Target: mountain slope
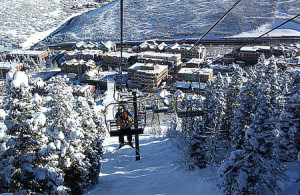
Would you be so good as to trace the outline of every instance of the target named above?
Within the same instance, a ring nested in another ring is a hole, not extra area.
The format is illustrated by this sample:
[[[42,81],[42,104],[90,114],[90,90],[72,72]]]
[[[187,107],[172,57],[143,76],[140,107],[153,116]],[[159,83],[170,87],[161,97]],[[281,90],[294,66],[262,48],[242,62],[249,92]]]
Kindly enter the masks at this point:
[[[156,38],[193,37],[199,36],[203,33],[236,2],[233,0],[180,0],[126,0],[124,3],[124,34],[125,40],[142,40]],[[244,0],[209,34],[222,37],[239,34],[243,32],[254,30],[265,24],[270,23],[275,19],[279,19],[284,20],[299,13],[300,9],[300,2],[296,0],[285,1],[281,0]],[[102,40],[119,40],[119,1],[115,1],[106,6],[87,13],[77,18],[73,22],[54,37],[52,38],[51,42],[66,41],[73,41],[85,38],[97,41]],[[294,30],[300,31],[299,23],[296,23]],[[300,22],[299,18],[294,22]]]
[[[50,33],[57,28],[69,17],[90,10],[85,8],[81,10],[73,10],[70,8],[74,5],[82,4],[88,2],[94,2],[94,0],[46,0],[48,1],[40,0],[0,0],[0,27],[0,44],[7,47],[11,47],[11,45],[20,45],[30,38],[38,40],[37,36],[43,36],[40,38],[42,39]],[[41,35],[46,31],[47,35]]]

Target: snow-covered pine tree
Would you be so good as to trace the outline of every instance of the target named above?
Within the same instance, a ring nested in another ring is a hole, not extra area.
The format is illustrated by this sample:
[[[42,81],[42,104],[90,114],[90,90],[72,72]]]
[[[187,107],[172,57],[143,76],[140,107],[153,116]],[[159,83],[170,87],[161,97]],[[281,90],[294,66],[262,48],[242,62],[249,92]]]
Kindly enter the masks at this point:
[[[254,73],[250,70],[248,74],[247,81],[245,82],[243,87],[242,87],[238,97],[237,98],[237,102],[238,106],[235,111],[233,120],[231,122],[231,126],[230,130],[231,136],[231,143],[233,150],[240,149],[243,144],[245,135],[245,132],[248,128],[252,121],[252,117],[256,109],[255,104],[258,92],[255,81],[256,77]]]
[[[280,135],[279,140],[280,140],[279,144],[280,150],[280,161],[292,161],[297,160],[297,155],[300,150],[300,120],[299,122],[300,116],[299,112],[300,106],[300,101],[299,103],[300,93],[300,73],[296,71],[291,75],[292,79],[291,82],[285,82],[285,86],[279,99],[280,105],[280,115],[278,124],[280,132],[279,135]],[[287,78],[290,76],[288,74]]]
[[[272,104],[271,99],[272,93],[271,89],[271,85],[267,82],[261,84],[258,95],[257,99],[256,104],[257,109],[254,115],[253,120],[250,126],[250,128],[255,130],[257,133],[256,137],[258,141],[259,145],[259,150],[261,154],[265,157],[269,158],[273,156],[276,148],[277,142],[278,133],[276,129],[277,114],[273,111],[277,109],[275,106],[277,105]]]
[[[260,153],[259,148],[260,148],[259,141],[256,137],[261,137],[261,132],[257,132],[253,129],[248,129],[245,133],[245,140],[243,143],[241,150],[234,150],[231,154],[229,158],[226,162],[222,164],[218,170],[218,175],[222,178],[221,182],[219,186],[225,194],[264,194],[270,192],[274,193],[280,191],[279,184],[278,180],[286,181],[287,177],[285,174],[284,169],[279,165],[277,160]]]
[[[258,60],[257,64],[255,64],[254,69],[256,70],[254,70],[257,75],[257,76],[260,81],[264,80],[265,74],[264,76],[265,70],[267,67],[267,63],[265,57],[265,55],[263,54],[261,54]]]
[[[8,129],[8,134],[10,137],[6,144],[7,150],[3,153],[0,165],[0,178],[1,182],[0,192],[19,192],[21,191],[25,193],[61,193],[65,192],[63,186],[61,186],[63,180],[57,176],[56,171],[52,171],[44,168],[42,162],[39,157],[39,152],[47,139],[44,134],[45,130],[44,126],[46,119],[45,115],[38,110],[32,103],[32,97],[29,88],[27,75],[23,72],[13,72],[12,70],[13,78],[9,73],[7,80],[7,84],[10,86],[8,92],[9,99],[7,103],[8,115],[6,122]]]
[[[273,55],[270,59],[270,61],[265,69],[265,79],[270,85],[272,93],[271,99],[271,103],[274,104],[278,104],[277,99],[280,94],[281,91],[280,86],[278,82],[278,69],[275,60],[274,56]]]
[[[223,138],[227,136],[221,135],[222,131],[221,132],[222,121],[224,117],[225,102],[223,90],[224,83],[221,74],[218,74],[216,81],[212,84],[208,83],[206,88],[205,95],[204,94],[205,99],[202,103],[202,110],[206,112],[202,118],[202,122],[196,124],[190,138],[190,155],[194,163],[201,168],[205,168],[209,164],[221,161],[224,157],[224,149],[227,149],[224,145],[226,141]]]
[[[196,121],[192,130],[188,136],[189,146],[189,154],[191,162],[190,167],[192,169],[195,165],[200,168],[205,168],[208,166],[210,157],[210,138],[207,134],[207,131],[206,124],[208,124],[208,115],[207,113],[202,117],[202,121]],[[208,109],[208,101],[205,99],[202,103],[200,107],[204,111]],[[210,95],[211,90],[206,90],[205,94],[205,98]],[[208,81],[207,86],[209,89],[212,85]]]
[[[238,100],[239,94],[242,88],[244,82],[243,75],[243,70],[240,68],[236,68],[233,73],[232,77],[227,90],[225,90],[225,97],[226,105],[225,114],[223,122],[223,129],[228,130],[228,137],[230,137],[231,132],[230,128],[232,120],[233,120],[235,111],[239,104]]]
[[[93,101],[87,101],[83,98],[74,98],[72,93],[73,93],[72,87],[67,86],[64,82],[56,82],[51,87],[47,104],[50,110],[47,114],[50,118],[47,131],[50,143],[49,146],[52,155],[57,163],[57,166],[63,170],[65,174],[64,177],[64,183],[71,188],[71,193],[83,193],[87,188],[90,185],[97,182],[100,169],[101,142],[100,138],[101,130],[96,125],[93,119],[94,118],[92,108],[94,105]]]
[[[4,109],[0,109],[0,158],[1,156],[6,150],[6,142],[8,141],[9,137],[7,134],[7,128],[4,122],[7,114]]]

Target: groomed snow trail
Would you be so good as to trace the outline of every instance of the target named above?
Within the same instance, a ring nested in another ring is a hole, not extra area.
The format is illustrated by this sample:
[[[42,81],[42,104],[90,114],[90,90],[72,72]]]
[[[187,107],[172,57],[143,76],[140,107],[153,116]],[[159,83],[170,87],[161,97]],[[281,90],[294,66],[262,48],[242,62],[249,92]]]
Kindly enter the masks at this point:
[[[186,166],[180,166],[179,162],[181,157],[177,150],[172,143],[172,140],[167,138],[156,138],[142,134],[140,137],[140,141],[141,161],[135,161],[135,150],[128,146],[125,146],[116,152],[112,152],[118,147],[118,138],[114,137],[106,138],[103,144],[104,146],[104,152],[99,180],[99,184],[89,191],[88,194],[103,194],[107,195],[111,194],[115,195],[128,194],[148,194],[187,194],[191,195],[196,194],[222,194],[216,187],[216,178],[212,175],[215,175],[207,169],[203,170],[191,171],[187,170]]]

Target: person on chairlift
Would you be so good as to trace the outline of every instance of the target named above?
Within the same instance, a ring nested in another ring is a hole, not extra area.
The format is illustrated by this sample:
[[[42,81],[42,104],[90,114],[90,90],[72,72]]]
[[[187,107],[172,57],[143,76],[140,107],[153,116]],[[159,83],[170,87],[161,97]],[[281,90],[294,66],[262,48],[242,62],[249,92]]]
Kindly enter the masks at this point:
[[[125,142],[124,141],[124,135],[127,135],[128,145],[132,147],[133,147],[132,142],[132,135],[130,134],[132,123],[132,115],[124,105],[123,104],[122,108],[123,109],[119,108],[117,113],[116,115],[118,127],[119,125],[120,127],[121,134],[119,136],[119,147],[118,149],[124,146]]]

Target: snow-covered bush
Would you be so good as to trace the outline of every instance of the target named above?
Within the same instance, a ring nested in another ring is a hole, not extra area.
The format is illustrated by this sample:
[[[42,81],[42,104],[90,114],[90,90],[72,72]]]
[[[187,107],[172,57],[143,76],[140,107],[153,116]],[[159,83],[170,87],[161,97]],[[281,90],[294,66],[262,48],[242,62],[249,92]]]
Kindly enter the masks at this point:
[[[1,120],[6,119],[4,128],[1,128],[1,134],[0,186],[0,192],[15,192],[32,193],[55,194],[82,193],[86,190],[88,186],[97,182],[100,170],[100,159],[102,150],[101,137],[103,130],[101,124],[96,125],[94,121],[96,115],[94,109],[95,104],[92,99],[82,98],[76,98],[72,96],[73,89],[64,83],[59,82],[53,83],[48,91],[49,93],[46,98],[35,93],[32,97],[27,75],[22,72],[14,72],[7,77],[7,85],[10,86],[5,111],[0,110],[0,125],[2,125]]]

